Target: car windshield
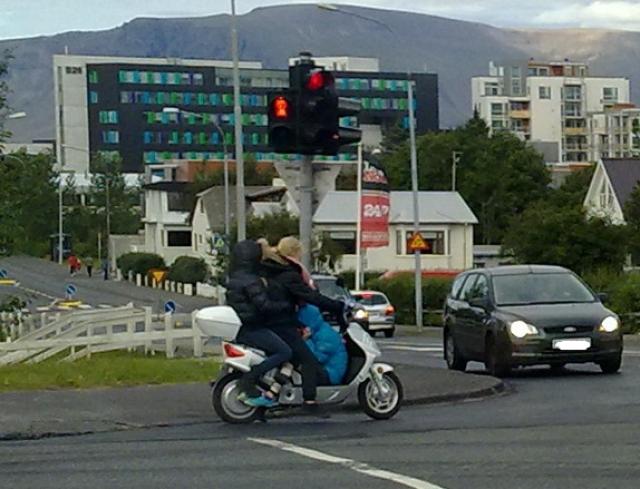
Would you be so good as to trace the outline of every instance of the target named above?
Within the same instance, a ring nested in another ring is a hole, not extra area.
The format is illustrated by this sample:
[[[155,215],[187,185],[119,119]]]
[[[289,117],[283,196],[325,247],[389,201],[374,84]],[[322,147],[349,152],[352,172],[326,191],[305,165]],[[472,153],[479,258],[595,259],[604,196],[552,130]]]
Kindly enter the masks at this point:
[[[335,299],[350,299],[351,297],[349,293],[346,289],[342,287],[337,284],[336,280],[326,279],[322,279],[314,278],[314,282],[319,292],[324,295],[330,298]]]
[[[354,293],[354,299],[360,304],[364,306],[375,306],[386,305],[388,302],[385,296],[381,294],[377,293]]]
[[[544,274],[498,275],[493,277],[494,290],[496,303],[503,306],[510,305],[549,304],[572,303],[583,303],[594,302],[595,298],[589,290],[580,280],[570,273],[550,273]]]

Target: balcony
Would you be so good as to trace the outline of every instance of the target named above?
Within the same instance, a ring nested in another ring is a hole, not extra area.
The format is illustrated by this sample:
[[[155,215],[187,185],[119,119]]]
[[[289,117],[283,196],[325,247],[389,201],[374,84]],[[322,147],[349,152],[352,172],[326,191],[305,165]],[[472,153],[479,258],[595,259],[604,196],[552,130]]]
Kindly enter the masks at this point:
[[[509,113],[509,117],[513,119],[530,119],[530,111],[527,109],[522,109],[518,110],[511,110]]]
[[[564,130],[564,134],[567,136],[573,136],[586,135],[587,133],[587,128],[585,127],[565,127]]]

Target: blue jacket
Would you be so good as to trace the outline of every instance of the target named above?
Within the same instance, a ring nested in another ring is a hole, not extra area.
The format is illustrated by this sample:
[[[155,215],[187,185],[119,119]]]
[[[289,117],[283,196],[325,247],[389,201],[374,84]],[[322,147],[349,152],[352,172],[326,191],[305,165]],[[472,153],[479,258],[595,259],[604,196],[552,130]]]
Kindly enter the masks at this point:
[[[335,331],[324,319],[319,309],[315,306],[307,304],[299,309],[298,318],[300,322],[311,330],[311,336],[306,342],[307,345],[326,370],[332,385],[336,385],[341,383],[345,375],[347,369],[348,357],[346,349],[340,334]]]

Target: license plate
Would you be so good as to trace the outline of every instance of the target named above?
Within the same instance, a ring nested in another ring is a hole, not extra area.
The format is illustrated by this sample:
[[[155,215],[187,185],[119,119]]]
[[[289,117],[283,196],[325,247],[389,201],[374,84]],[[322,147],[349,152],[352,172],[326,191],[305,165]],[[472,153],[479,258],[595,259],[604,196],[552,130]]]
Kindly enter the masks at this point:
[[[565,351],[583,351],[588,350],[591,346],[591,338],[585,338],[583,339],[563,339],[553,340],[553,348],[558,350]]]

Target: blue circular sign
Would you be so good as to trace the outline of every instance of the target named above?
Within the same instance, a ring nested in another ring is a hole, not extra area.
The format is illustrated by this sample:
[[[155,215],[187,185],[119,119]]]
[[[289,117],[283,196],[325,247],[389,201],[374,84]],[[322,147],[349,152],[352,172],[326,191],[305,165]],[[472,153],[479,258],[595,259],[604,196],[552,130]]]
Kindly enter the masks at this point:
[[[2,278],[3,279],[8,277],[8,272],[4,269],[0,269],[0,278]]]
[[[168,300],[170,301],[165,302],[164,307],[164,312],[170,314],[175,313],[176,309],[176,303],[172,300]]]
[[[77,293],[77,288],[75,285],[71,284],[67,284],[66,287],[66,292],[67,296],[72,297]]]

